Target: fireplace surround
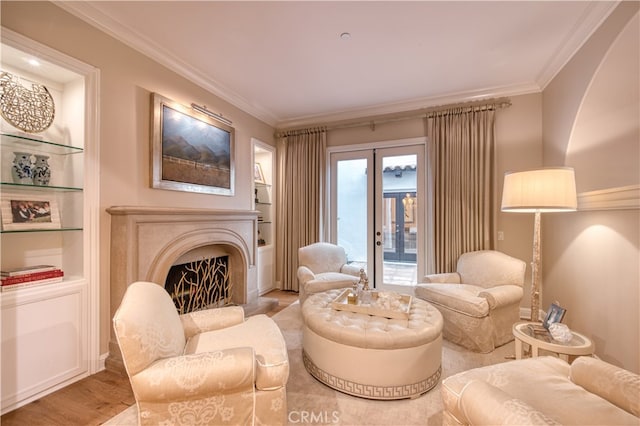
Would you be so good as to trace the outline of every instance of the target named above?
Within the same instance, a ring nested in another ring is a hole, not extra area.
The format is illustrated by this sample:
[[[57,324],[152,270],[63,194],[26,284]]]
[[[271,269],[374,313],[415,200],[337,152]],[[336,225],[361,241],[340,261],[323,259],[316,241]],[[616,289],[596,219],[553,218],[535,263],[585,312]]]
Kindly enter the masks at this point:
[[[245,210],[227,210],[126,206],[114,206],[105,210],[111,215],[110,286],[110,319],[114,316],[128,285],[136,281],[149,281],[163,286],[171,266],[187,257],[206,252],[227,254],[231,276],[234,281],[232,302],[239,305],[256,302],[258,298],[256,259],[257,211]],[[108,357],[105,364],[108,369],[125,371],[113,329],[111,329]]]

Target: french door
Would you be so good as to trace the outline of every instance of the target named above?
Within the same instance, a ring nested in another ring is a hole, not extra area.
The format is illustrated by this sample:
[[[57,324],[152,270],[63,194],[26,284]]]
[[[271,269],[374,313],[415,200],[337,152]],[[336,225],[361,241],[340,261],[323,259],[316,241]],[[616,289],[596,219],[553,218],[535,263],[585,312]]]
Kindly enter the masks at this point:
[[[346,148],[330,152],[329,158],[330,164],[329,182],[330,194],[330,240],[346,249],[348,260],[366,270],[371,284],[375,287],[399,290],[399,286],[414,286],[419,275],[424,273],[425,211],[425,144],[412,139],[410,144],[362,149],[357,147]]]

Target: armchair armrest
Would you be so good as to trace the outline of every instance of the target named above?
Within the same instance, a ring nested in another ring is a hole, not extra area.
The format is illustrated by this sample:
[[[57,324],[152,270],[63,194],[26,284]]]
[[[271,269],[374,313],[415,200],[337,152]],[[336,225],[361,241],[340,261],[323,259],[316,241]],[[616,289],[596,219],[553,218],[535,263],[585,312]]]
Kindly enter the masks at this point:
[[[515,285],[502,285],[485,289],[479,293],[479,297],[484,297],[487,301],[491,310],[515,303],[519,303],[523,296],[523,291],[522,287]]]
[[[341,268],[340,272],[358,277],[359,277],[360,273],[360,269],[363,269],[359,266],[358,266],[350,264],[344,264]]]
[[[514,398],[502,390],[483,381],[471,380],[462,390],[459,402],[461,410],[470,425],[557,425],[558,423],[520,399]]]
[[[131,377],[132,387],[138,401],[159,402],[174,401],[192,399],[199,399],[217,394],[223,394],[243,392],[252,392],[255,380],[255,361],[253,348],[247,347],[240,347],[217,351],[172,357],[159,360],[137,374]]]
[[[578,358],[571,364],[570,373],[570,377],[571,381],[587,390],[605,399],[620,408],[632,414],[637,417],[640,417],[640,401],[637,396],[640,394],[640,376],[634,373],[611,364],[596,358],[584,356]]]
[[[180,315],[180,319],[184,330],[186,340],[197,334],[205,332],[229,327],[244,322],[244,311],[242,307],[238,306],[230,306],[226,307],[216,308],[192,312]]]
[[[308,267],[304,266],[299,266],[298,270],[297,271],[297,277],[301,284],[303,284],[313,279],[314,279],[315,275]]]
[[[422,282],[425,283],[455,283],[460,284],[461,280],[460,276],[456,271],[451,273],[430,274],[423,277]]]

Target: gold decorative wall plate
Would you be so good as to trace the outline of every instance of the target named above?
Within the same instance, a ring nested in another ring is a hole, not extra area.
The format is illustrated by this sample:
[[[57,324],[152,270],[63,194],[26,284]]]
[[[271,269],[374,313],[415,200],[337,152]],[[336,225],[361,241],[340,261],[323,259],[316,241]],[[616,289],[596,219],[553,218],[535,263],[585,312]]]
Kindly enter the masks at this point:
[[[55,114],[55,107],[53,98],[46,87],[32,82],[31,89],[24,87],[19,78],[7,72],[0,73],[0,113],[5,120],[13,126],[23,131],[31,133],[38,133],[44,131],[52,124]]]

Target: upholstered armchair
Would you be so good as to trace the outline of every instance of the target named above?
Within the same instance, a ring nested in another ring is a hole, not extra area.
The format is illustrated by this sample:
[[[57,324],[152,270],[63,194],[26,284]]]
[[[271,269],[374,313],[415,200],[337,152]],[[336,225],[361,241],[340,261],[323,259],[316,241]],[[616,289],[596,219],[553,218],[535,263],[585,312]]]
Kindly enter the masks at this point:
[[[433,304],[440,310],[444,319],[443,338],[477,352],[491,352],[497,347],[513,340],[512,325],[519,320],[519,305],[522,298],[526,263],[503,253],[491,250],[464,253],[458,260],[456,272],[426,275],[414,290],[416,296]]]
[[[640,375],[593,357],[580,356],[571,364],[553,356],[544,356],[500,363],[468,370],[448,377],[442,381],[441,390],[443,405],[443,424],[451,425],[640,425]]]
[[[288,355],[283,336],[274,321],[264,315],[256,315],[245,319],[242,307],[227,307],[205,310],[179,315],[169,295],[161,285],[148,282],[136,282],[129,286],[113,319],[114,329],[138,408],[138,423],[142,425],[170,424],[175,425],[210,424],[224,425],[255,424],[286,424],[286,384],[289,373]]]
[[[331,289],[349,287],[359,280],[360,267],[347,264],[347,259],[345,250],[341,247],[330,243],[320,242],[299,248],[298,257],[299,265],[297,273],[299,284],[299,298],[301,305],[308,295],[319,292]]]

